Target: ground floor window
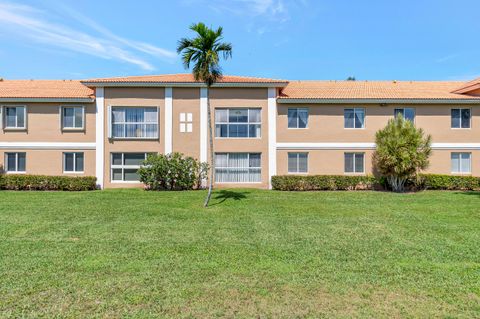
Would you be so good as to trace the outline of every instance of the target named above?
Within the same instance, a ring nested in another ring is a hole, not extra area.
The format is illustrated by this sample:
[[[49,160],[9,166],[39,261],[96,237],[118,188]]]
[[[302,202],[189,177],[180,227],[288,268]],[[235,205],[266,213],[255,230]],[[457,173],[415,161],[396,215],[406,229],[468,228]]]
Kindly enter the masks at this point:
[[[451,153],[451,172],[453,173],[466,174],[470,174],[471,172],[471,153],[465,153],[453,152],[455,153]]]
[[[219,183],[252,183],[261,182],[261,153],[215,153],[215,181]]]
[[[364,160],[365,154],[363,153],[345,153],[344,156],[344,169],[345,173],[364,173]]]
[[[65,152],[67,153],[63,153],[63,163],[64,167],[63,169],[65,173],[83,173],[84,169],[84,153],[82,152]]]
[[[149,153],[111,153],[111,180],[114,182],[139,182],[140,179],[138,174],[138,170]]]
[[[288,153],[288,173],[307,173],[308,171],[308,153],[303,152],[301,153]]]
[[[12,172],[21,173],[26,171],[26,153],[24,152],[16,152],[14,153],[5,153],[5,171],[8,172]]]

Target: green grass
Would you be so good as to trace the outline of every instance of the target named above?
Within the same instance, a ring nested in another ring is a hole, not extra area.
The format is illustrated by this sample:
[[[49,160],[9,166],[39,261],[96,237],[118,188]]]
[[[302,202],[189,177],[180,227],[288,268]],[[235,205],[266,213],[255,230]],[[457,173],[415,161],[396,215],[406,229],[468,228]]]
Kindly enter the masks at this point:
[[[480,193],[442,192],[424,192],[413,194],[397,194],[377,192],[343,192],[287,193],[253,190],[215,191],[210,209],[201,208],[205,192],[147,192],[139,190],[108,190],[82,193],[40,192],[0,192],[0,316],[33,318],[138,317],[321,317],[480,317]]]

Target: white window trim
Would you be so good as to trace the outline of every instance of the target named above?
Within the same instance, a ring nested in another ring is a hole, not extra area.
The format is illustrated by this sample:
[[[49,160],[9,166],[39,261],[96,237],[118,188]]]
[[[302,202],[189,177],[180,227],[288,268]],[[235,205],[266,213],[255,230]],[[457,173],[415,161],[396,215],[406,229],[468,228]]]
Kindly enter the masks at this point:
[[[111,105],[108,107],[109,111],[109,121],[108,125],[109,131],[109,139],[118,140],[158,140],[160,136],[160,114],[158,106],[129,106]],[[138,108],[142,109],[151,108],[156,110],[157,114],[156,118],[156,122],[120,122],[114,124],[151,124],[157,124],[157,133],[155,137],[117,137],[113,136],[113,110],[119,108],[127,109],[130,108]]]
[[[343,118],[344,125],[344,129],[349,130],[362,130],[366,129],[366,119],[367,117],[366,108],[362,107],[346,107],[348,108],[344,108],[344,120]],[[353,109],[354,111],[354,126],[355,124],[355,111],[358,109],[362,109],[363,111],[364,116],[363,121],[363,127],[358,127],[360,128],[354,127],[349,128],[345,127],[345,110],[347,110],[348,109]]]
[[[60,108],[60,126],[62,131],[84,131],[85,129],[86,117],[85,106],[83,105],[62,105]],[[64,127],[64,109],[66,108],[81,108],[82,110],[82,126],[77,128],[78,127]]]
[[[472,108],[464,107],[452,107],[450,110],[450,128],[453,130],[471,130],[472,126]],[[464,110],[462,109],[466,109],[470,110],[469,125],[469,127],[467,128],[462,128],[461,125],[462,125],[461,110]],[[456,109],[460,110],[460,127],[452,127],[451,123],[452,117],[452,110],[454,110]]]
[[[6,174],[26,174],[26,152],[5,152],[4,155],[4,170]],[[15,168],[18,169],[18,154],[20,153],[24,153],[25,155],[25,170],[23,171],[17,171],[19,170],[13,171],[8,171],[7,168],[7,158],[8,154],[15,154]]]
[[[261,178],[262,180],[262,166],[261,168],[262,153],[258,152],[218,152],[213,155],[215,156],[218,154],[227,154],[228,158],[227,157],[227,162],[229,161],[229,157],[231,153],[244,153],[248,154],[248,160],[250,163],[250,154],[254,153],[255,154],[260,154],[260,167],[234,167],[236,168],[230,167],[224,167],[216,166],[215,164],[215,170],[218,169],[227,169],[225,170],[232,169],[260,169],[260,175],[261,177],[259,182],[216,182],[215,180],[215,184],[260,184],[262,183]]]
[[[28,122],[28,117],[27,119],[28,114],[28,110],[27,105],[3,105],[1,106],[2,110],[1,113],[2,117],[1,119],[2,123],[1,127],[2,127],[4,131],[23,131],[27,130]],[[7,122],[6,119],[7,113],[5,109],[9,107],[23,107],[24,109],[24,126],[22,127],[8,127],[6,126]]]
[[[307,107],[289,107],[287,110],[287,129],[292,130],[304,130],[309,128],[309,119],[310,115],[309,108]],[[299,117],[297,116],[297,127],[290,127],[288,126],[289,122],[288,115],[288,111],[292,109],[296,109],[298,115],[298,110],[306,110],[307,112],[307,124],[305,128],[302,128],[298,127],[299,125]]]
[[[450,156],[451,162],[452,160],[452,155],[454,154],[458,154],[460,155],[459,162],[459,167],[460,171],[459,172],[455,172],[451,170],[451,174],[456,175],[471,175],[472,173],[472,153],[470,152],[451,152]],[[461,165],[462,161],[461,158],[461,154],[469,154],[469,171],[467,172],[462,172],[462,168]],[[450,166],[452,166],[451,164]]]
[[[215,116],[214,123],[214,131],[215,139],[238,139],[236,140],[244,139],[248,140],[257,139],[261,139],[262,137],[262,108],[260,107],[217,107],[214,109],[214,118]],[[228,118],[230,110],[241,109],[246,109],[248,110],[247,117],[249,121],[250,116],[249,115],[250,109],[259,109],[260,111],[260,122],[231,122],[233,123],[227,122],[217,122],[216,117],[216,113],[215,111],[218,109],[224,109],[228,110]],[[247,125],[260,125],[260,136],[254,137],[222,137],[216,136],[216,128],[217,124],[220,125],[234,125],[238,124]]]
[[[365,167],[365,152],[344,152],[344,174],[347,175],[364,175],[366,174]],[[362,154],[363,156],[363,163],[362,172],[346,172],[345,169],[345,155],[348,154],[354,154],[353,159],[353,169],[355,170],[356,165],[355,160],[356,162],[355,155],[358,154]]]
[[[395,119],[395,111],[398,110],[403,110],[404,115],[405,113],[405,109],[412,109],[414,112],[414,116],[413,123],[416,124],[416,120],[417,116],[416,112],[416,108],[412,107],[394,107],[393,116]]]
[[[66,174],[84,174],[85,166],[85,153],[83,152],[63,152],[63,157],[62,155],[63,161],[63,173]],[[84,158],[83,169],[82,171],[66,171],[65,168],[66,161],[65,158],[66,154],[73,154],[74,156],[74,170],[76,166],[76,158],[78,153],[82,153]]]
[[[305,175],[309,173],[309,153],[307,152],[288,152],[287,155],[287,172],[288,174],[297,175]],[[307,171],[305,172],[299,172],[299,154],[306,154],[307,156]],[[291,154],[296,154],[296,158],[297,162],[296,163],[296,172],[290,172],[288,162],[290,153]]]
[[[110,155],[110,182],[113,184],[134,184],[143,183],[140,181],[133,181],[117,180],[113,180],[113,169],[122,169],[122,178],[124,178],[124,170],[127,169],[138,169],[142,166],[140,165],[123,165],[124,161],[124,155],[127,154],[144,153],[144,159],[146,160],[149,153],[150,152],[111,152]],[[113,154],[122,154],[122,165],[113,165]]]
[[[183,112],[179,113],[179,129],[180,133],[192,133],[193,131],[193,113],[191,112]],[[182,118],[183,116],[183,120]],[[190,131],[189,129],[190,127]]]

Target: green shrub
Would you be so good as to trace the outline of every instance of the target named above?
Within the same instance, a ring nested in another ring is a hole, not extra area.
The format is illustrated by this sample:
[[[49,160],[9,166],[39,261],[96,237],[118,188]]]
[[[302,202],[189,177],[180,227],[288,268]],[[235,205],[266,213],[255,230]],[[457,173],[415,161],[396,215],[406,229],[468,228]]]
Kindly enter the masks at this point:
[[[96,190],[96,177],[83,177],[61,176],[30,175],[18,174],[5,174],[0,176],[0,189],[9,190],[28,190],[51,191],[81,191]]]
[[[153,154],[148,156],[139,170],[140,181],[143,182],[148,190],[188,190],[201,188],[201,181],[207,177],[208,169],[208,165],[197,160],[191,157],[185,157],[180,153],[172,153],[167,155],[161,154]]]
[[[272,188],[276,190],[287,191],[305,191],[328,190],[367,190],[374,189],[379,183],[375,177],[371,176],[360,176],[338,175],[309,175],[305,176],[297,175],[285,175],[281,176],[272,176]]]
[[[480,189],[480,177],[466,176],[445,175],[435,174],[419,174],[416,180],[411,181],[416,187],[418,189],[445,190],[476,190]]]

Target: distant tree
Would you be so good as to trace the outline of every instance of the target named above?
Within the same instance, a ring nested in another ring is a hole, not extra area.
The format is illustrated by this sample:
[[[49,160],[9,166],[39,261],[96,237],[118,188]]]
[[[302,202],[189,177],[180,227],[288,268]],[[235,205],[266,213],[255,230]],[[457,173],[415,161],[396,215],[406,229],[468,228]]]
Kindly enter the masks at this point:
[[[423,129],[415,127],[412,121],[406,120],[400,115],[395,118],[390,120],[385,128],[376,132],[376,150],[373,157],[374,164],[378,170],[387,180],[393,191],[400,192],[404,192],[405,183],[408,179],[416,175],[418,171],[426,169],[429,165],[429,157],[431,154],[431,135],[425,135]]]
[[[209,131],[210,157],[210,176],[209,180],[208,193],[203,206],[207,207],[210,199],[213,187],[214,169],[214,151],[210,102],[209,96],[211,86],[219,80],[222,76],[222,71],[219,63],[222,56],[225,60],[232,57],[232,46],[230,43],[222,42],[223,38],[223,28],[219,27],[215,30],[206,26],[204,23],[198,23],[190,26],[190,30],[194,31],[197,34],[195,38],[183,38],[179,40],[177,48],[177,53],[182,55],[183,64],[186,69],[189,69],[191,64],[193,64],[192,72],[195,80],[204,82],[208,89],[207,98],[207,119]]]
[[[345,80],[348,81],[356,81],[356,80],[355,76],[350,76]]]

